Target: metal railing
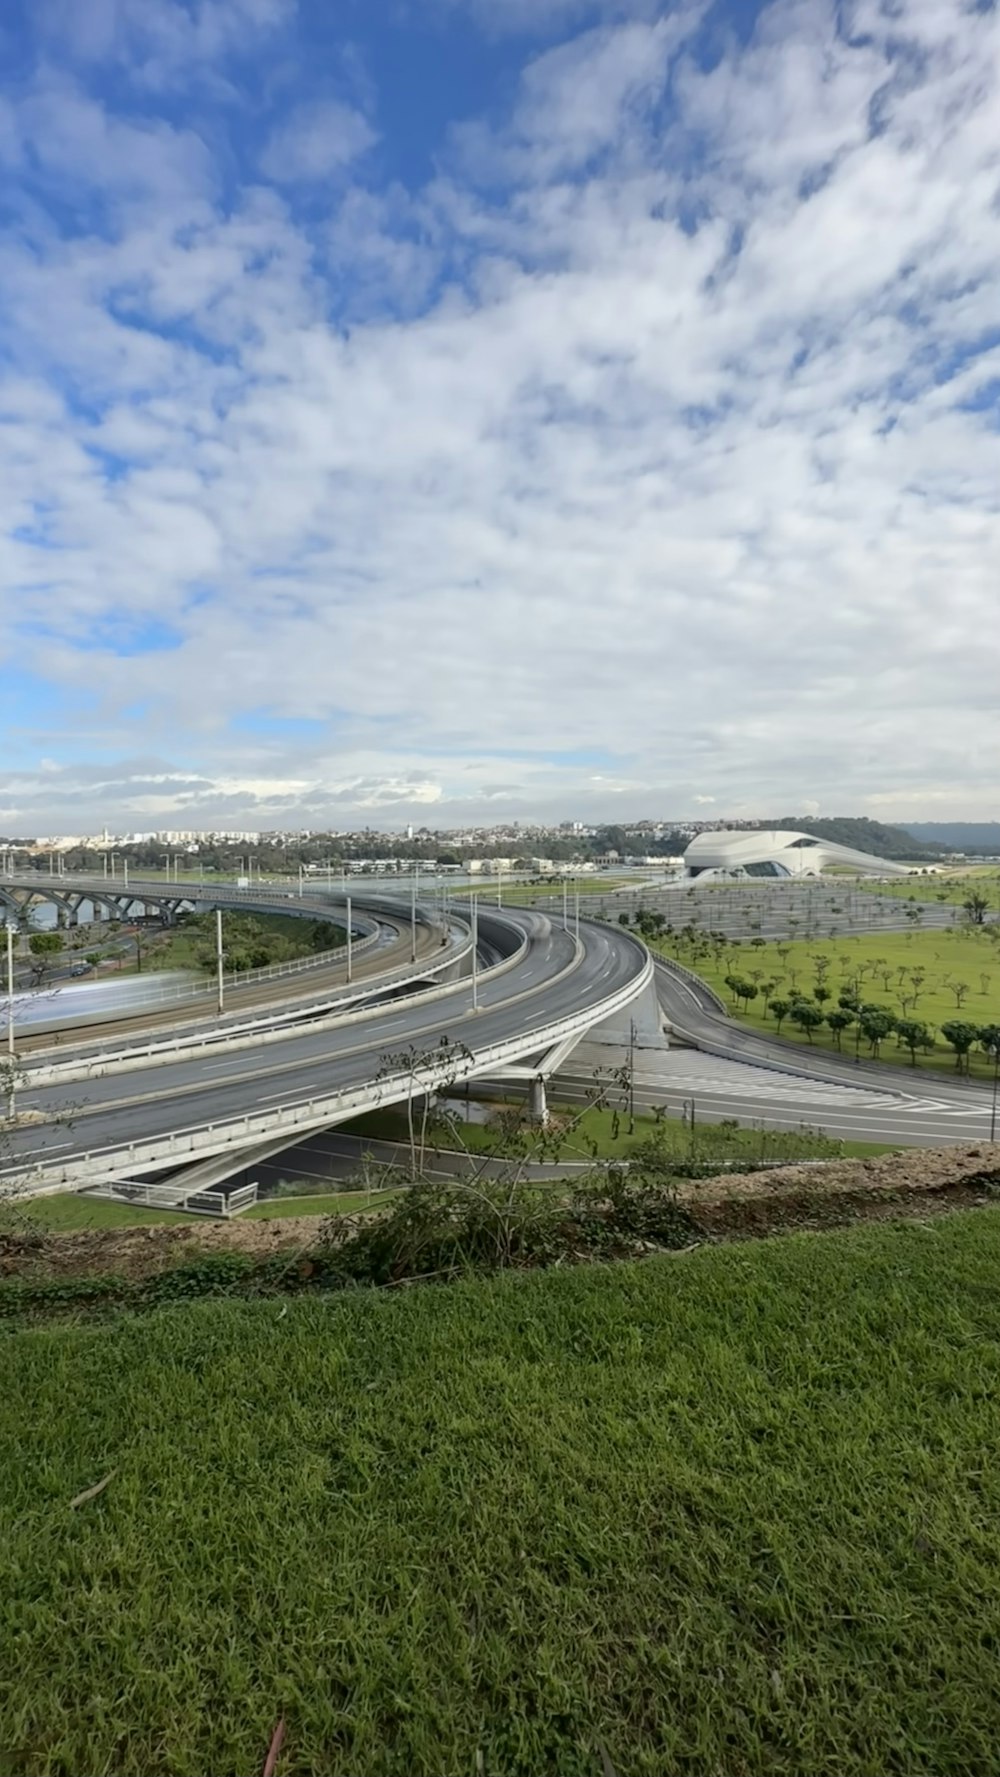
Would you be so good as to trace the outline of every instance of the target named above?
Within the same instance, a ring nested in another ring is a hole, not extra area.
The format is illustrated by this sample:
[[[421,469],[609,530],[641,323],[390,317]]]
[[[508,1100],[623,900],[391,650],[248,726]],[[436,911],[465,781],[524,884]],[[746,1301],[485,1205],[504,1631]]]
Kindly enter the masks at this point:
[[[255,1182],[227,1193],[213,1190],[185,1190],[181,1187],[126,1181],[111,1181],[88,1189],[84,1194],[89,1197],[126,1203],[131,1206],[215,1216],[227,1219],[243,1212],[258,1201],[258,1186]]]
[[[358,1113],[405,1100],[416,1093],[423,1094],[491,1070],[522,1055],[550,1048],[577,1032],[583,1032],[627,1006],[645,990],[654,978],[652,958],[643,946],[645,965],[632,981],[607,998],[536,1029],[523,1031],[456,1060],[445,1049],[437,1063],[400,1075],[384,1075],[345,1090],[215,1123],[197,1125],[146,1141],[112,1145],[83,1153],[44,1172],[49,1182],[39,1182],[35,1195],[92,1179],[95,1183],[190,1161],[261,1141],[287,1129],[292,1136],[332,1125]],[[6,1170],[3,1178],[11,1182],[40,1176],[38,1161]]]

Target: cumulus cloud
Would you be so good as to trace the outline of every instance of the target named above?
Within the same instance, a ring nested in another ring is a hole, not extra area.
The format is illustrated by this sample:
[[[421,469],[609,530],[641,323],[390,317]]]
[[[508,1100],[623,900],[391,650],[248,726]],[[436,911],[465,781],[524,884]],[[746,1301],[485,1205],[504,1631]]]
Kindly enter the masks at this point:
[[[952,0],[863,1],[847,16],[825,0],[775,0],[748,42],[699,53],[698,13],[563,13],[567,41],[527,57],[508,111],[452,135],[435,170],[413,189],[353,183],[323,202],[323,183],[352,160],[329,106],[286,109],[238,178],[218,138],[152,106],[140,116],[90,92],[80,45],[72,74],[48,69],[10,105],[0,142],[13,167],[18,213],[0,248],[0,318],[15,370],[0,374],[2,671],[48,682],[45,715],[18,718],[4,748],[0,801],[36,816],[29,781],[58,733],[81,753],[80,716],[125,757],[131,725],[207,785],[128,793],[196,798],[183,806],[337,815],[434,810],[435,825],[511,794],[511,814],[676,813],[707,803],[785,812],[807,801],[911,812],[944,784],[963,815],[991,810],[1000,733],[995,565],[1000,556],[997,136],[1000,18]],[[254,708],[322,725],[314,747],[236,732],[235,718]],[[148,70],[123,0],[108,43]],[[106,793],[82,787],[64,801],[99,816]],[[615,757],[598,782],[585,756],[597,746]],[[72,179],[76,213],[55,200],[55,182]],[[259,29],[278,31],[281,11],[260,2]],[[226,47],[208,59],[226,77]]]
[[[359,111],[339,101],[329,100],[299,107],[274,130],[261,157],[261,169],[266,177],[278,184],[320,181],[363,155],[377,140],[376,132]]]

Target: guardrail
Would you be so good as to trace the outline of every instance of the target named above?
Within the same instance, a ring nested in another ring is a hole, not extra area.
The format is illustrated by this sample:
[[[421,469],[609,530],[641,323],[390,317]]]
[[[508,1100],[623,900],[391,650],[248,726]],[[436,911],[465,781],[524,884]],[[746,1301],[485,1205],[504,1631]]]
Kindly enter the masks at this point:
[[[48,1194],[71,1185],[109,1181],[144,1171],[163,1170],[269,1138],[287,1129],[291,1138],[338,1123],[354,1115],[476,1077],[534,1050],[548,1049],[608,1018],[638,998],[654,978],[652,957],[645,952],[645,965],[632,982],[583,1011],[570,1013],[548,1025],[507,1038],[467,1056],[455,1056],[447,1039],[431,1055],[440,1053],[440,1061],[403,1074],[382,1077],[347,1090],[215,1124],[197,1125],[149,1140],[88,1151],[54,1169],[45,1169],[47,1181],[32,1187],[32,1195]],[[4,1179],[11,1182],[39,1177],[38,1163],[5,1170]]]
[[[228,1193],[209,1190],[195,1190],[186,1194],[173,1187],[119,1181],[92,1188],[85,1195],[101,1199],[125,1203],[133,1206],[175,1210],[227,1219],[242,1212],[258,1201],[258,1184],[239,1187]]]
[[[143,1065],[193,1059],[210,1048],[213,1054],[235,1053],[245,1048],[257,1048],[302,1036],[302,1024],[289,1024],[289,1014],[271,1014],[234,1029],[215,1029],[172,1038],[163,1038],[110,1053],[30,1067],[24,1090],[29,1091],[80,1080],[93,1080],[134,1070]],[[331,1003],[328,1015],[309,1018],[309,1034],[325,1032],[347,1023],[361,1023],[381,1015],[385,1009],[382,1005],[355,1012],[350,1009],[360,1000],[394,990],[437,969],[464,960],[471,950],[471,937],[440,959],[431,958],[400,973],[376,977],[358,990]],[[470,988],[468,979],[464,978],[429,989],[410,998],[408,1004],[425,1004]],[[490,980],[516,966],[528,948],[526,935],[514,952],[499,963],[481,971],[480,981]]]
[[[675,961],[655,955],[655,965],[669,974],[677,975],[699,989],[714,1005],[716,1009],[728,1018],[729,1010],[725,1003],[710,985],[694,971]]]

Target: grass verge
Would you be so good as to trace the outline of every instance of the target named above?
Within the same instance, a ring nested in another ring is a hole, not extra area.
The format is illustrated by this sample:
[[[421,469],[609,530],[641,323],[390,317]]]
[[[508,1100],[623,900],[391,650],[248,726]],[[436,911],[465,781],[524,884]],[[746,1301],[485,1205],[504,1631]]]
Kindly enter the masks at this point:
[[[774,1037],[776,1019],[763,1011],[762,983],[774,983],[772,998],[787,1001],[794,990],[810,999],[818,983],[825,981],[830,996],[823,1006],[824,1013],[837,1010],[838,994],[856,982],[863,1001],[929,1024],[934,1046],[928,1054],[917,1052],[917,1067],[956,1072],[955,1055],[937,1027],[949,1020],[965,1020],[979,1026],[1000,1022],[1000,950],[986,928],[953,932],[933,930],[769,942],[749,940],[723,947],[712,944],[703,933],[687,940],[680,934],[652,941],[651,949],[695,969],[718,993],[738,1021]],[[726,983],[726,976],[747,978],[758,987],[758,998],[742,1010]],[[890,1035],[882,1045],[881,1060],[909,1067],[911,1055]],[[975,1048],[970,1058],[972,1078],[992,1079],[992,1063]],[[813,1035],[813,1048],[836,1053],[833,1032],[822,1026]],[[786,1017],[780,1028],[781,1039],[807,1044],[809,1039]],[[842,1052],[850,1058],[855,1051],[855,1031],[849,1028],[842,1037]],[[819,973],[820,959],[827,959],[827,972]],[[867,1059],[868,1046],[861,1042],[860,1054]]]
[[[704,1122],[691,1129],[678,1119],[642,1112],[635,1114],[633,1130],[626,1110],[603,1107],[581,1111],[562,1107],[552,1099],[550,1125],[545,1131],[523,1120],[522,1106],[499,1106],[486,1123],[467,1122],[442,1116],[435,1118],[428,1131],[427,1150],[464,1147],[472,1154],[521,1155],[551,1162],[586,1162],[592,1159],[625,1159],[653,1140],[665,1158],[694,1161],[705,1166],[772,1160],[788,1161],[873,1155],[894,1151],[886,1144],[841,1141],[809,1128],[787,1131],[737,1125],[734,1121]],[[341,1133],[409,1145],[406,1111],[391,1107],[365,1114],[342,1126]]]
[[[23,1332],[7,1340],[0,1417],[0,1564],[7,1633],[18,1654],[0,1673],[4,1763],[21,1777],[168,1769],[177,1777],[259,1769],[277,1717],[288,1723],[281,1772],[303,1777],[456,1772],[593,1777],[605,1756],[627,1777],[885,1772],[908,1776],[996,1772],[995,1651],[1000,1633],[1000,1473],[986,1455],[1000,1439],[1000,1211],[986,1210],[924,1227],[897,1226],[700,1252],[632,1266],[504,1277],[431,1290],[317,1301],[197,1304],[97,1328]],[[74,1509],[69,1502],[111,1473],[106,1490]]]

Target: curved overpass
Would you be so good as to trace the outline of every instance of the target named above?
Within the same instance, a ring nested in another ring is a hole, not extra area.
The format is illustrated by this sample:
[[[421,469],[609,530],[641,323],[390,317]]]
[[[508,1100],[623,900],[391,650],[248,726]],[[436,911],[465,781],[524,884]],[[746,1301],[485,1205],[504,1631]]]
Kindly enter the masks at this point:
[[[14,1130],[0,1166],[0,1183],[60,1188],[170,1170],[216,1155],[259,1152],[263,1143],[276,1148],[370,1108],[528,1061],[543,1075],[592,1027],[638,998],[652,983],[652,962],[644,946],[617,928],[584,924],[579,940],[538,913],[527,910],[479,915],[480,940],[507,954],[507,960],[477,979],[435,989],[431,994],[284,1031],[269,1047],[220,1045],[210,1058],[169,1055],[113,1073],[93,1070],[89,1077],[29,1082],[18,1103],[33,1121]]]
[[[87,904],[121,918],[134,903],[160,911],[172,923],[184,907],[301,917],[350,927],[353,935],[350,957],[345,947],[223,977],[226,1001],[239,1010],[272,1003],[297,1004],[307,993],[315,999],[351,984],[360,998],[367,983],[395,971],[400,984],[412,976],[415,961],[427,975],[455,966],[468,949],[468,933],[456,933],[447,920],[420,904],[404,909],[398,901],[374,894],[350,899],[323,892],[300,895],[259,887],[243,890],[229,884],[169,886],[140,879],[113,893],[104,880],[84,877],[46,877],[26,873],[0,879],[0,914],[21,916],[32,898],[55,904],[70,920]],[[214,980],[178,983],[160,980],[155,971],[128,979],[127,986],[137,991],[123,1004],[120,991],[126,982],[102,982],[103,996],[96,992],[97,983],[51,985],[43,995],[24,995],[19,1006],[20,1022],[33,1030],[25,1033],[25,1048],[44,1046],[53,1031],[73,1031],[98,1022],[127,1032],[149,1024],[211,1018],[217,989]]]

